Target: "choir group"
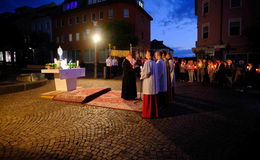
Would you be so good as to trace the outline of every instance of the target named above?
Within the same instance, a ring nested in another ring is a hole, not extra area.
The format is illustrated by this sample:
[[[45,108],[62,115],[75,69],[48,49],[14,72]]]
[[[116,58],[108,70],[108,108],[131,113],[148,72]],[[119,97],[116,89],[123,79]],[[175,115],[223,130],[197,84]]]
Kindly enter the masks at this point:
[[[138,65],[131,55],[127,56],[122,65],[123,69],[122,92],[121,97],[126,100],[131,100],[136,99],[137,95],[136,84],[136,68],[140,68],[140,79],[142,83],[143,104],[142,115],[145,118],[155,118],[159,117],[159,109],[163,109],[163,108],[167,107],[168,103],[173,101],[174,95],[175,79],[174,66],[174,62],[170,54],[164,51],[156,51],[155,54],[151,51],[147,51],[145,55],[146,60],[142,66]]]

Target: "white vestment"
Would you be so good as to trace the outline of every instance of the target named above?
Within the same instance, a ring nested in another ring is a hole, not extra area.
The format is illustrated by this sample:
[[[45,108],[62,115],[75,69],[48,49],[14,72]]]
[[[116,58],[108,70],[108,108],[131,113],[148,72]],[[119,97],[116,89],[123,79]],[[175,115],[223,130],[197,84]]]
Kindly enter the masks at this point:
[[[156,64],[158,72],[158,84],[159,82],[158,88],[158,92],[167,92],[167,71],[165,61],[164,63],[163,59],[158,59],[160,60],[157,60]]]
[[[139,79],[143,80],[143,86],[142,90],[143,94],[150,95],[156,95],[158,93],[157,88],[158,88],[158,84],[157,80],[158,74],[157,76],[158,72],[157,69],[156,64],[155,62],[151,60],[147,60],[144,64],[144,66],[141,71],[141,78]]]

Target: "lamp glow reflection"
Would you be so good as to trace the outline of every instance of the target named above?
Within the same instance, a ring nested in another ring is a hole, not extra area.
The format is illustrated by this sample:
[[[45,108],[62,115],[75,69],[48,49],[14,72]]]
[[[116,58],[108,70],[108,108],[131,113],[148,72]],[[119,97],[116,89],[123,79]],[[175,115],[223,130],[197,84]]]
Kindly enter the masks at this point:
[[[97,43],[101,41],[101,38],[99,34],[95,34],[94,33],[93,38],[94,43]]]
[[[95,46],[95,57],[94,72],[94,78],[97,78],[97,74],[98,60],[99,55],[98,54],[97,47],[97,43],[101,41],[101,38],[99,34],[97,33],[93,35],[93,39]]]

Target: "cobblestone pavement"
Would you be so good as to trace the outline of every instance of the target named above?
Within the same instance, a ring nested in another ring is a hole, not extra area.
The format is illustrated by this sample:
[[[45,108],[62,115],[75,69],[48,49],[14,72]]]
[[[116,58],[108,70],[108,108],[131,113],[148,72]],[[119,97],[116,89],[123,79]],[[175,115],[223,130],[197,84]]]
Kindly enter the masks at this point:
[[[175,103],[166,109],[162,111],[162,118],[158,119],[143,119],[140,115],[140,113],[102,108],[84,106],[80,104],[66,103],[49,100],[40,98],[40,94],[49,91],[54,90],[54,81],[49,81],[47,85],[36,89],[10,94],[0,95],[0,160],[23,159],[85,159],[151,159],[208,160],[216,160],[249,159],[257,153],[259,147],[253,147],[254,143],[259,146],[260,124],[260,101],[259,97],[250,96],[229,90],[205,87],[195,84],[179,83],[176,89],[176,96]],[[108,80],[78,79],[78,86],[101,86],[110,87],[116,90],[121,88],[121,82],[118,80]]]

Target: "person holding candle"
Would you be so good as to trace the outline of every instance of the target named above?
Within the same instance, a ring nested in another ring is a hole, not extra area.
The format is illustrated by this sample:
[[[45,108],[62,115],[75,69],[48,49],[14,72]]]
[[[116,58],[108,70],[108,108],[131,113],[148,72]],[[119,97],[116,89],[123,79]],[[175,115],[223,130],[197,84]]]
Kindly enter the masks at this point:
[[[184,82],[185,80],[185,74],[186,70],[185,72],[186,68],[186,62],[183,58],[183,60],[181,60],[180,69],[180,73],[181,81]]]
[[[192,83],[193,82],[194,74],[194,65],[192,60],[188,61],[188,63],[186,67],[188,72],[189,80],[188,82]]]
[[[209,78],[210,85],[213,86],[214,78],[215,69],[216,67],[212,61],[208,61],[208,67],[207,67]]]
[[[200,58],[197,66],[198,67],[197,76],[197,81],[200,82],[204,82],[205,71],[206,65],[205,61],[201,59]]]

